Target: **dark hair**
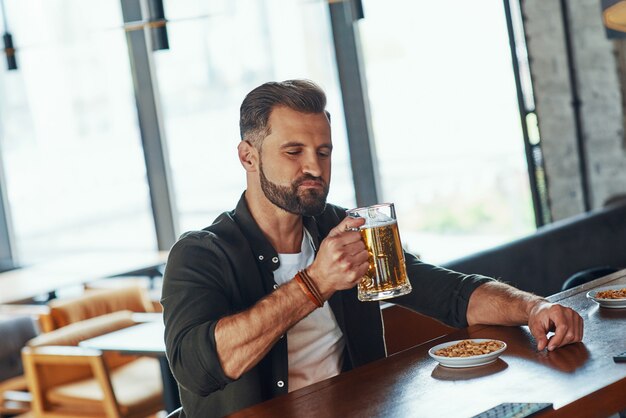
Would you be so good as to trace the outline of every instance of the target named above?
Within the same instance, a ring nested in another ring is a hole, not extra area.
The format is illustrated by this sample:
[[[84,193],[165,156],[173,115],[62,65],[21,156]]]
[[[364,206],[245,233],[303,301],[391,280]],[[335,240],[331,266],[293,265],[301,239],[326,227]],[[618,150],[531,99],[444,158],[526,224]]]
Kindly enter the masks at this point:
[[[316,84],[309,80],[287,80],[282,82],[268,82],[252,90],[244,99],[240,108],[240,130],[241,140],[249,140],[253,146],[259,148],[263,139],[270,133],[268,122],[271,112],[275,106],[285,106],[293,110],[305,113],[320,113],[325,112],[330,121],[330,115],[325,111],[326,97],[322,89]]]

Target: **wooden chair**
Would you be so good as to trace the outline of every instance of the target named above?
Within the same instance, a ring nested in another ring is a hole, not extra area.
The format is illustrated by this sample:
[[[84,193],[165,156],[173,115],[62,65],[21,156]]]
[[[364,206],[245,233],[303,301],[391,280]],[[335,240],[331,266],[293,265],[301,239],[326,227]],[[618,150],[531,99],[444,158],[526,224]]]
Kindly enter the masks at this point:
[[[121,311],[73,323],[35,338],[22,350],[22,354],[27,382],[33,397],[32,408],[35,417],[48,418],[76,418],[80,417],[133,418],[146,417],[163,409],[162,383],[158,360],[152,358],[120,355],[116,353],[82,348],[77,345],[81,341],[131,326],[135,324],[130,311]]]
[[[0,416],[19,414],[26,412],[30,409],[30,403],[31,397],[27,390],[26,380],[23,373],[23,368],[20,353],[26,342],[38,334],[38,328],[33,320],[30,316],[7,317],[0,321]]]
[[[67,299],[52,300],[48,303],[49,313],[41,318],[42,329],[45,333],[68,325],[72,323],[123,310],[129,310],[133,312],[154,312],[154,307],[150,300],[146,290],[138,286],[128,286],[119,288],[107,289],[89,290],[79,297]]]
[[[162,312],[162,308],[160,301],[162,290],[162,279],[158,277],[138,276],[122,276],[120,277],[115,277],[105,278],[89,282],[84,284],[85,290],[91,290],[114,289],[132,286],[141,287],[147,293],[155,312]]]

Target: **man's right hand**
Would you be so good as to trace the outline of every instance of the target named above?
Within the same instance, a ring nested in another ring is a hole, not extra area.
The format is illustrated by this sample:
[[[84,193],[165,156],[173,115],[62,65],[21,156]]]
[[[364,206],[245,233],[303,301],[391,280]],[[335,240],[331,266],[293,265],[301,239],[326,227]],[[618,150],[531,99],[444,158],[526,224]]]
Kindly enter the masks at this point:
[[[368,271],[368,252],[359,232],[351,229],[360,227],[366,221],[362,218],[355,218],[347,217],[333,229],[322,242],[314,262],[306,270],[314,281],[326,301],[335,291],[354,287]]]
[[[296,323],[317,308],[307,297],[295,280],[291,280],[246,310],[221,318],[215,327],[215,336],[217,355],[226,376],[232,379],[237,379],[253,367],[265,356],[280,337]],[[345,218],[322,242],[316,258],[307,270],[325,301],[337,290],[347,289],[355,286],[367,272],[368,264],[368,253],[358,231],[347,230],[350,228],[357,228],[364,223],[364,219]]]

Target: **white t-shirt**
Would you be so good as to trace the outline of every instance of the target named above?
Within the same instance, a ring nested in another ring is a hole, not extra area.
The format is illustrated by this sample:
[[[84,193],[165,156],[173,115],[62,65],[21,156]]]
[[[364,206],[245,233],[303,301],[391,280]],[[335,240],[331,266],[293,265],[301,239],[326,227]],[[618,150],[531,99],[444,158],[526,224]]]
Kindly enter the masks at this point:
[[[345,340],[327,301],[322,308],[317,309],[292,327],[287,333],[288,351],[289,378],[288,391],[290,392],[336,375],[340,373],[342,368]],[[305,229],[300,253],[294,254],[279,254],[280,266],[274,273],[274,279],[277,284],[282,285],[293,279],[297,272],[309,266],[314,261],[314,251],[310,236]]]

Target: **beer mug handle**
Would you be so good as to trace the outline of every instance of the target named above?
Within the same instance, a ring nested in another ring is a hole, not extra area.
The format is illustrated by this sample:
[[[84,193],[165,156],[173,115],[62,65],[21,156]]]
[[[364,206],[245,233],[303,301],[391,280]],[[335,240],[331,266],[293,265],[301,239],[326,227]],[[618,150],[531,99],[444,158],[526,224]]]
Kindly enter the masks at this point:
[[[359,214],[351,213],[350,209],[346,211],[347,217],[349,217],[355,219],[363,218]],[[357,232],[361,230],[361,228],[357,227],[352,227],[346,226],[345,231],[348,232]]]

